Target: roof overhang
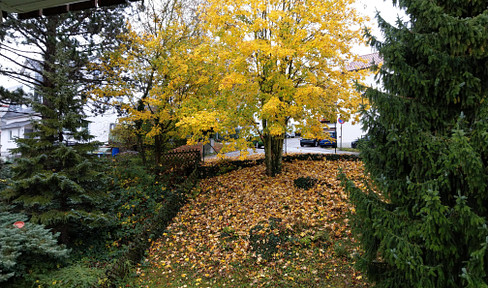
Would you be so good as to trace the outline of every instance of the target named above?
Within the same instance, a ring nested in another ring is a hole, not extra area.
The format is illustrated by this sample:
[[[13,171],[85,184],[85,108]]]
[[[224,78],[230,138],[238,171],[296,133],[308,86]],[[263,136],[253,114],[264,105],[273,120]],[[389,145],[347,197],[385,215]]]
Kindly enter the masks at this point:
[[[139,1],[141,0],[0,0],[0,11],[3,13],[19,13],[19,18],[24,19],[42,16],[46,16],[55,15],[72,11],[78,11],[92,8],[124,4],[128,2]]]

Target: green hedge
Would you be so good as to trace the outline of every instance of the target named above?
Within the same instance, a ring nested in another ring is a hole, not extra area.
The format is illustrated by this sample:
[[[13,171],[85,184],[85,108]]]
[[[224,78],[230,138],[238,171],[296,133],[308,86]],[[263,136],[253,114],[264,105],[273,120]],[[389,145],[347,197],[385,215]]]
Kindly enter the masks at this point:
[[[220,175],[236,170],[263,164],[264,162],[264,157],[263,159],[247,160],[224,160],[217,162],[214,164],[200,167],[200,178],[203,179],[214,177]],[[291,162],[297,160],[303,160],[318,161],[326,159],[330,161],[337,161],[341,160],[348,161],[360,161],[361,159],[358,155],[348,154],[295,154],[293,155],[288,155],[283,157],[283,162]]]

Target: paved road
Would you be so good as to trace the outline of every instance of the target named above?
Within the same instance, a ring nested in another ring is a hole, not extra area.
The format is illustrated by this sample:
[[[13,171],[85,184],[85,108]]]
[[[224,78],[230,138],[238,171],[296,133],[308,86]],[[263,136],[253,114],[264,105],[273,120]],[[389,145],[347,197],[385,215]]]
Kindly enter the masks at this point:
[[[341,151],[338,149],[331,148],[311,147],[307,146],[303,147],[300,147],[299,138],[287,138],[286,140],[285,138],[286,148],[286,152],[284,148],[284,152],[289,153],[311,153],[316,154],[314,153],[335,154],[333,153],[342,154],[355,154],[352,152]],[[263,152],[264,154],[264,149]]]
[[[333,153],[342,154],[358,154],[354,152],[341,151],[338,149],[331,148],[311,147],[307,146],[303,147],[300,147],[299,138],[286,138],[284,148],[283,150],[284,154],[293,153],[305,153],[316,154],[320,153],[327,154],[335,154]],[[249,154],[264,154],[264,149],[249,149]],[[234,152],[226,153],[226,156],[231,157],[236,157],[240,155],[240,152],[236,151]],[[207,159],[212,158],[216,156],[210,156],[205,158]]]

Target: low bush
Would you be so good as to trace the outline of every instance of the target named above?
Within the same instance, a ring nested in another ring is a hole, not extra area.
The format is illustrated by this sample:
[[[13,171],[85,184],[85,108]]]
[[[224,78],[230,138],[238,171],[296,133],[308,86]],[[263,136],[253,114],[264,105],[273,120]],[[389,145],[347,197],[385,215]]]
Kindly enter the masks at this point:
[[[201,170],[200,177],[202,179],[214,177],[220,175],[243,168],[256,166],[264,163],[264,158],[258,158],[260,159],[244,160],[229,160],[227,159],[220,161],[209,163],[207,163],[199,169]],[[283,157],[283,162],[292,162],[298,160],[305,160],[318,161],[326,159],[330,161],[359,161],[360,157],[356,155],[346,154],[293,154],[284,156]]]
[[[191,175],[186,175],[167,173],[160,173],[156,175],[147,172],[143,166],[135,165],[132,158],[121,158],[116,161],[114,168],[114,177],[113,206],[111,212],[115,217],[116,229],[112,232],[111,253],[115,259],[108,272],[111,281],[126,277],[130,271],[130,267],[141,261],[151,243],[150,239],[156,239],[160,237],[170,222],[177,214],[185,202],[191,189],[195,184],[197,179],[196,174],[199,170],[194,170]]]
[[[318,180],[315,178],[308,176],[306,177],[300,177],[294,180],[294,183],[295,187],[306,190],[308,190],[312,188],[317,184]]]
[[[348,251],[347,247],[344,243],[340,242],[336,242],[335,244],[334,242],[334,251],[336,256],[338,257],[342,257],[344,258],[348,257]]]
[[[59,269],[53,270],[40,276],[35,282],[39,287],[46,288],[50,287],[63,288],[78,288],[109,287],[109,282],[104,269],[89,266],[85,263],[78,263]]]
[[[281,222],[282,220],[278,218],[269,218],[268,222],[262,222],[252,227],[249,233],[249,244],[254,257],[258,259],[271,260],[277,257],[280,253],[284,252],[284,244],[289,241],[289,232]]]

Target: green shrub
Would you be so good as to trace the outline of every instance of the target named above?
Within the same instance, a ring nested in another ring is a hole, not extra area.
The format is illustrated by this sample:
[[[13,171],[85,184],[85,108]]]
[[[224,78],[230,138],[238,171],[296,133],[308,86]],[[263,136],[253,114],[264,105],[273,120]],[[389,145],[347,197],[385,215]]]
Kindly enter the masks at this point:
[[[271,260],[277,256],[281,252],[283,252],[284,244],[289,241],[289,237],[290,233],[282,224],[280,218],[271,218],[266,222],[262,222],[257,225],[253,226],[250,231],[249,241],[251,249],[253,256],[267,260]]]
[[[345,244],[341,242],[338,242],[334,243],[334,251],[336,256],[344,258],[348,256],[348,252],[347,248]]]
[[[303,190],[308,190],[314,187],[318,181],[317,179],[309,176],[305,177],[300,177],[294,180],[294,185],[298,188],[305,189]]]
[[[301,246],[306,247],[310,247],[310,246],[312,242],[312,237],[309,235],[304,236],[306,237],[299,238],[299,240],[298,241]]]
[[[312,239],[315,243],[326,246],[327,244],[328,246],[331,241],[331,239],[329,234],[327,230],[321,230],[316,232]]]
[[[220,238],[226,240],[234,240],[238,238],[238,234],[236,233],[235,229],[229,226],[227,226],[223,228],[220,234]]]
[[[110,233],[111,239],[110,246],[113,254],[125,253],[126,247],[137,236],[144,232],[145,227],[155,216],[160,210],[169,197],[172,192],[166,189],[165,185],[157,181],[155,175],[148,173],[147,169],[139,162],[139,159],[132,157],[120,157],[114,162],[113,174],[114,188],[111,194],[112,202],[107,212],[112,216],[112,225]]]
[[[171,221],[177,214],[185,202],[197,178],[194,173],[187,177],[179,177],[169,173],[161,173],[157,175],[150,173],[141,165],[129,158],[116,159],[113,171],[114,187],[112,194],[113,203],[110,212],[113,217],[114,229],[110,232],[112,240],[110,244],[111,255],[115,258],[112,265],[108,269],[109,281],[117,281],[127,276],[133,265],[141,260],[151,243],[147,239],[158,239]]]
[[[79,263],[52,271],[40,276],[36,283],[38,285],[44,288],[50,287],[65,288],[82,288],[103,287],[107,287],[108,283],[108,280],[105,274],[105,270],[100,268],[92,267],[82,263]]]

